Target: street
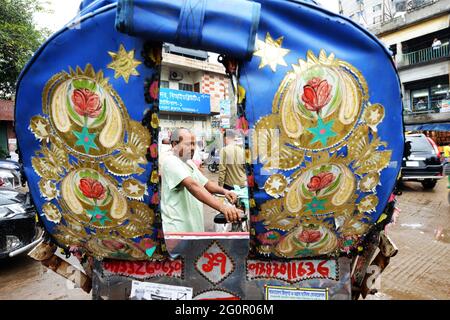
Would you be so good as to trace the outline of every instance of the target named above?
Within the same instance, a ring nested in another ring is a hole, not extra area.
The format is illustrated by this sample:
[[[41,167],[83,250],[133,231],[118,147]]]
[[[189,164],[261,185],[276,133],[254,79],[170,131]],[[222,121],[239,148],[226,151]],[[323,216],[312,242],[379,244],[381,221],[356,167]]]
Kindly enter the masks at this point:
[[[447,199],[447,181],[442,179],[432,191],[424,191],[420,183],[406,182],[402,188],[403,194],[399,198],[399,206],[401,210],[395,225],[389,229],[388,234],[397,246],[399,250],[398,254],[392,258],[390,263],[382,275],[380,292],[373,298],[382,299],[449,299],[450,295],[450,209]]]
[[[389,228],[388,234],[399,248],[397,256],[393,257],[389,265],[383,273],[381,281],[381,288],[375,296],[369,296],[368,299],[448,299],[450,295],[450,214],[449,205],[447,201],[447,180],[441,180],[433,191],[423,191],[421,184],[410,182],[404,184],[403,195],[399,197],[399,206],[401,211],[395,224]],[[85,293],[80,289],[72,289],[63,278],[48,270],[30,258],[25,255],[14,259],[0,261],[0,299],[20,299],[25,300],[32,299],[49,300],[72,299],[91,299],[90,294]],[[214,214],[212,210],[208,210],[204,215],[208,218]],[[216,175],[207,174],[210,179],[216,179]]]

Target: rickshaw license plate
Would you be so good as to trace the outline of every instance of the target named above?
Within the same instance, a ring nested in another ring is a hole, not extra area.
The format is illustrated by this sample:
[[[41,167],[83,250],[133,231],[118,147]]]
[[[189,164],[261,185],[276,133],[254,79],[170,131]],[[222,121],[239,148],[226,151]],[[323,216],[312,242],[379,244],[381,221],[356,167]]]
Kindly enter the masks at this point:
[[[419,167],[419,161],[407,161],[406,164],[407,167]]]

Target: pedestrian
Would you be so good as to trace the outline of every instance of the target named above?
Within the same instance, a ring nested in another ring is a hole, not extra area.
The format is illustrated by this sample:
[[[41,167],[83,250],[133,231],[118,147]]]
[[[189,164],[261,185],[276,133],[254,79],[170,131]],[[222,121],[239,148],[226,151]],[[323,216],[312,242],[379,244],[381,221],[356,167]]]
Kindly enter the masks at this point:
[[[244,147],[236,145],[236,136],[234,130],[225,130],[225,146],[220,151],[220,156],[219,173],[218,184],[228,190],[233,190],[235,186],[246,187],[247,183],[247,178],[245,170],[245,158]]]
[[[445,158],[447,163],[450,163],[450,145],[447,145],[443,147],[444,158]]]
[[[166,157],[162,166],[162,176],[161,209],[163,224],[163,230],[166,232],[204,232],[203,204],[205,204],[222,213],[223,213],[228,222],[238,222],[243,212],[232,206],[227,206],[211,194],[223,194],[231,203],[235,203],[237,199],[236,194],[221,187],[212,181],[209,181],[192,162],[192,158],[195,150],[195,137],[188,129],[180,128],[173,131],[170,139],[172,147],[171,153]]]
[[[435,38],[434,39],[432,45],[432,49],[435,50],[439,49],[440,48],[442,43],[441,42],[439,39]]]

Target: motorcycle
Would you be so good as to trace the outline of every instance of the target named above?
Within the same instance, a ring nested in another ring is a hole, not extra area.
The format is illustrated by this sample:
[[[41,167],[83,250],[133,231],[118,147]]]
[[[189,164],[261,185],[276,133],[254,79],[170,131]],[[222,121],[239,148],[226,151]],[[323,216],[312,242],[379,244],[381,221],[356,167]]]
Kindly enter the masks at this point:
[[[215,149],[213,149],[206,160],[207,167],[208,169],[211,173],[216,173],[219,169],[220,156],[216,155]]]

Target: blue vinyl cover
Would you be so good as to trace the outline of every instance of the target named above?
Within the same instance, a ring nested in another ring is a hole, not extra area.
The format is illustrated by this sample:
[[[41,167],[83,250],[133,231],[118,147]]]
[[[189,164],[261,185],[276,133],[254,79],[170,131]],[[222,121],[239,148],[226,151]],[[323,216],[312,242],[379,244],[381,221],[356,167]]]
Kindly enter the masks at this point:
[[[121,44],[127,52],[134,50],[135,60],[144,61],[140,54],[145,40],[166,41],[201,50],[209,50],[247,60],[240,65],[240,84],[246,89],[246,114],[251,128],[255,128],[258,121],[274,113],[273,104],[285,78],[301,60],[307,60],[309,51],[318,58],[322,49],[328,57],[332,54],[352,67],[341,68],[347,75],[366,81],[367,99],[361,107],[357,124],[362,124],[363,111],[371,105],[380,104],[384,109],[384,120],[378,124],[376,134],[387,145],[379,150],[393,151],[388,165],[380,171],[380,180],[375,190],[378,201],[374,212],[370,212],[371,224],[375,223],[381,215],[394,187],[401,163],[404,142],[402,109],[399,79],[388,51],[375,37],[350,20],[320,8],[311,1],[288,1],[272,0],[248,1],[241,0],[225,1],[163,1],[151,0],[119,1],[118,15],[116,1],[83,1],[80,28],[71,29],[65,28],[51,37],[38,51],[27,65],[19,78],[16,99],[16,130],[20,152],[33,199],[42,217],[42,207],[48,202],[40,192],[38,185],[40,178],[32,166],[32,159],[41,146],[29,128],[31,119],[43,113],[42,96],[47,83],[57,74],[79,67],[83,69],[90,63],[96,72],[102,70],[109,83],[123,101],[130,119],[141,122],[147,105],[144,98],[144,81],[153,76],[154,70],[145,67],[143,63],[136,66],[137,75],[132,75],[126,83],[122,77],[116,78],[114,70],[107,67],[111,62],[111,53],[118,53]],[[259,159],[254,165],[255,180],[259,188],[255,195],[256,202],[260,205],[275,199],[263,188],[269,177],[275,174],[284,175],[287,179],[296,171],[307,167],[312,156],[323,153],[344,158],[349,154],[344,142],[353,135],[351,130],[343,139],[339,148],[335,146],[307,151],[308,155],[296,168],[289,170],[278,169],[262,170],[263,165]],[[261,56],[251,55],[261,48],[261,42],[270,43],[268,34],[278,48],[287,49],[275,60],[274,69],[269,63],[263,64]],[[256,221],[253,226],[255,230],[254,245],[259,247],[257,236],[266,234],[269,230],[262,221]],[[153,167],[146,165],[142,174],[136,174],[132,177],[144,184],[149,180]],[[185,7],[186,3],[202,5],[192,12],[197,19],[190,20]],[[55,223],[43,217],[46,228],[50,233],[54,233]],[[369,193],[359,191],[354,193],[358,201]],[[120,186],[125,178],[114,176]],[[279,229],[279,234],[284,237],[288,232]],[[148,204],[151,193],[142,200]],[[373,131],[368,138],[373,141],[375,135]],[[117,32],[116,25],[121,30],[128,34]],[[258,40],[255,48],[255,35]]]
[[[177,45],[223,53],[239,58],[245,58],[252,54],[254,49],[254,41],[259,21],[260,5],[251,1],[241,0],[217,0],[213,1],[199,0],[192,0],[188,1],[180,0],[165,1],[161,0],[119,0],[116,24],[119,31],[135,36],[156,41],[170,42]]]

